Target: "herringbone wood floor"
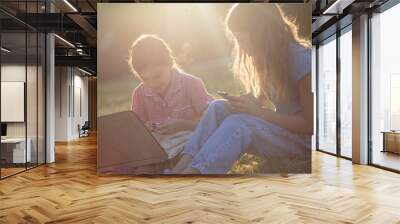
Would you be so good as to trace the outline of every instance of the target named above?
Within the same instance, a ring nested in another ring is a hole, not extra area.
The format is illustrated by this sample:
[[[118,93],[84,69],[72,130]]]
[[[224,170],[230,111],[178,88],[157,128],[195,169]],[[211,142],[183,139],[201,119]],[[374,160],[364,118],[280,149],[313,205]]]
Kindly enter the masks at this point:
[[[316,152],[313,153],[313,175],[291,175],[287,178],[276,175],[260,177],[156,177],[101,177],[96,175],[96,137],[91,137],[67,144],[58,144],[56,148],[56,163],[40,167],[7,179],[0,181],[0,223],[173,223],[374,223],[400,223],[400,175],[367,166],[352,165],[350,161],[336,158],[332,156]]]

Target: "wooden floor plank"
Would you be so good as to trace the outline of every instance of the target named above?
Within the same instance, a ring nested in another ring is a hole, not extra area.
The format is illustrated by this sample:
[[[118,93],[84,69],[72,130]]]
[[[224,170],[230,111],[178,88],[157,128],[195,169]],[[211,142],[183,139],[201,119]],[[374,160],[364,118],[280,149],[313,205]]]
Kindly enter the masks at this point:
[[[56,144],[56,163],[40,167],[0,181],[0,223],[400,223],[400,175],[368,166],[355,165],[349,161],[318,152],[313,152],[313,174],[291,175],[287,178],[276,175],[250,177],[244,176],[232,177],[159,177],[98,176],[96,172],[96,137],[93,136],[65,144]]]

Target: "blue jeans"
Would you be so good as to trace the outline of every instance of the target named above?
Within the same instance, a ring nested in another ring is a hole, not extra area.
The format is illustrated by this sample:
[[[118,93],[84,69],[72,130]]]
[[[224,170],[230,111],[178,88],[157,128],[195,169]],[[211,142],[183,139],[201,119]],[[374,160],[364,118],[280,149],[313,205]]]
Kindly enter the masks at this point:
[[[251,149],[250,153],[254,153],[266,158],[270,157],[277,158],[285,158],[289,155],[302,157],[306,154],[307,150],[311,150],[311,136],[294,134],[285,129],[257,117],[245,114],[231,113],[225,100],[215,100],[210,104],[208,108],[185,147],[183,153],[194,157],[190,166],[200,171],[200,173],[217,174],[227,173],[243,153]]]

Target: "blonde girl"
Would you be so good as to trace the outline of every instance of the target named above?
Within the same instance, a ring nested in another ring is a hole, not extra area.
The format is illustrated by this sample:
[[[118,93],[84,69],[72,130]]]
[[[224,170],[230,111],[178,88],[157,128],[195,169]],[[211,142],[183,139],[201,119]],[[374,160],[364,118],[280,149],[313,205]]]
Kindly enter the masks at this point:
[[[229,11],[226,17],[226,28],[234,46],[234,74],[246,89],[248,94],[240,96],[228,96],[226,100],[219,100],[213,101],[197,126],[190,140],[184,149],[183,156],[172,172],[189,174],[202,173],[214,173],[219,174],[228,172],[243,153],[251,149],[256,153],[266,158],[285,158],[294,156],[306,159],[306,155],[310,153],[311,148],[310,144],[313,131],[313,97],[311,91],[311,56],[310,43],[299,38],[297,26],[285,16],[278,4],[257,4],[246,3],[234,5]],[[273,107],[264,108],[265,102],[269,102]],[[304,172],[309,172],[308,168],[304,168]]]

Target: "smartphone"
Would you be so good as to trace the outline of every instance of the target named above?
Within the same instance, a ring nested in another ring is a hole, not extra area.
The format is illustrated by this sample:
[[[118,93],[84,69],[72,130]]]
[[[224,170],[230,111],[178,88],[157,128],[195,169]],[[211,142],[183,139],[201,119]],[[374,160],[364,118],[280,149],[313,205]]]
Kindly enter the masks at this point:
[[[151,123],[151,130],[152,132],[156,130],[160,125],[160,123]]]
[[[226,99],[227,99],[227,97],[231,96],[226,92],[222,91],[218,91],[217,94]]]

